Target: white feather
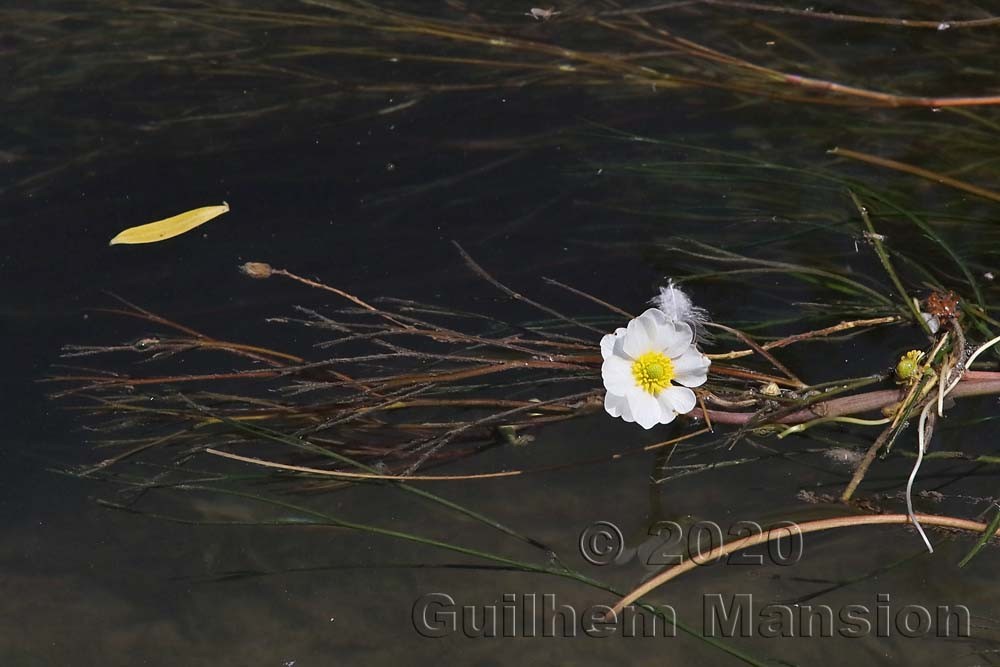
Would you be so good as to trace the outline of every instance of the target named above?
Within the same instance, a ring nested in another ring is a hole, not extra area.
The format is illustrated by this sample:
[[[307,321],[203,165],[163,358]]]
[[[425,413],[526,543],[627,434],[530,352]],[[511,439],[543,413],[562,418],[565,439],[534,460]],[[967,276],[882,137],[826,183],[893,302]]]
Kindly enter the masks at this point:
[[[668,280],[668,285],[659,287],[659,294],[652,299],[651,303],[665,314],[672,320],[684,322],[690,325],[695,333],[696,340],[703,341],[709,339],[704,325],[711,320],[705,309],[694,305],[689,296],[679,287],[674,284],[673,280]]]

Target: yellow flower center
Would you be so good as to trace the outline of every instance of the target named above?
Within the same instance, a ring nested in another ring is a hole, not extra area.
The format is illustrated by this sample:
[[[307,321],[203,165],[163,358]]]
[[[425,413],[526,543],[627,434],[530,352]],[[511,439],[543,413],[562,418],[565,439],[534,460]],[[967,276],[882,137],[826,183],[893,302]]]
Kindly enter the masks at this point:
[[[636,359],[631,366],[632,374],[638,386],[650,394],[655,396],[661,391],[669,386],[675,375],[674,368],[670,358],[659,352],[647,352]]]

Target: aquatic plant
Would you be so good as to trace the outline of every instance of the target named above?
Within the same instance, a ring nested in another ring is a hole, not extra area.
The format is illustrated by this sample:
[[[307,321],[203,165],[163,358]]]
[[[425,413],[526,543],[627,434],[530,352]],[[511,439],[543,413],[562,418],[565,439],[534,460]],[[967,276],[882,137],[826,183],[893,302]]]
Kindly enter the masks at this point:
[[[629,303],[545,277],[544,286],[578,304],[569,310],[506,283],[503,265],[456,248],[467,268],[523,312],[520,316],[354,293],[261,260],[239,267],[248,278],[293,281],[347,306],[291,309],[268,323],[317,336],[313,347],[288,340],[287,348],[200,331],[124,300],[104,312],[138,321],[136,337],[116,344],[66,346],[66,364],[101,357],[92,367],[53,370],[53,395],[79,410],[101,439],[93,464],[63,471],[121,487],[107,506],[169,520],[205,524],[205,519],[163,512],[146,504],[157,493],[191,493],[244,498],[261,504],[259,525],[347,529],[421,544],[492,565],[567,578],[620,597],[615,610],[694,567],[691,558],[628,591],[599,581],[566,564],[552,548],[476,508],[462,505],[425,488],[579,469],[652,454],[652,487],[734,466],[781,465],[816,452],[847,465],[835,495],[803,490],[803,502],[824,504],[833,517],[797,523],[802,533],[872,525],[911,525],[932,549],[923,526],[982,533],[961,563],[968,563],[1000,530],[1000,512],[990,521],[917,512],[913,502],[923,463],[934,459],[994,467],[1000,459],[965,444],[939,449],[952,400],[1000,394],[995,268],[1000,238],[995,226],[997,159],[984,151],[1000,133],[994,75],[977,64],[995,46],[989,30],[1000,23],[970,6],[945,17],[876,16],[863,4],[825,13],[726,0],[600,8],[568,6],[541,16],[502,3],[454,4],[431,17],[401,3],[315,0],[264,10],[237,2],[131,7],[95,2],[76,41],[60,39],[66,25],[80,26],[77,12],[0,10],[1,24],[23,28],[8,38],[38,57],[19,58],[11,104],[22,106],[17,134],[31,137],[42,126],[58,148],[16,164],[7,192],[30,192],[75,169],[132,155],[136,143],[172,145],[183,130],[179,161],[248,144],[246,124],[295,118],[319,125],[375,118],[411,118],[444,96],[491,90],[548,96],[584,94],[593,108],[615,108],[618,117],[588,112],[511,136],[443,137],[440,145],[482,158],[455,174],[382,193],[385,209],[484,176],[555,146],[574,146],[580,159],[564,173],[565,182],[601,185],[573,190],[581,242],[644,259],[672,280],[653,302],[669,321],[685,322],[705,359],[684,397],[634,417],[662,440],[553,464],[449,473],[454,462],[474,469],[487,449],[516,446],[529,462],[547,427],[572,420],[606,420],[607,393],[625,397],[639,386],[604,385],[602,339],[628,327],[656,286]],[[421,501],[537,549],[538,562],[344,517],[325,504],[329,493],[365,483]],[[121,100],[126,126],[104,144],[45,101],[101,81],[120,86],[141,74],[171,94]],[[917,45],[897,63],[845,46],[829,53],[813,47],[812,37],[841,24]],[[658,99],[724,120],[676,135],[641,130],[646,120],[666,113]],[[643,386],[667,391],[665,359],[637,356]],[[909,475],[870,484],[869,473],[881,458],[909,463]],[[718,546],[711,557],[782,537],[787,526]],[[994,398],[985,398],[963,430],[994,419]],[[700,639],[753,665],[763,662],[728,644],[696,634]],[[759,132],[750,136],[726,120],[759,113]],[[638,242],[613,234],[625,217],[646,232]],[[560,192],[502,230],[513,229],[566,197]],[[198,356],[213,369],[179,372],[177,362]],[[860,357],[853,344],[861,337],[881,343]],[[279,132],[256,132],[252,145],[281,140]],[[258,95],[245,95],[248,82],[272,82]],[[681,358],[657,349],[677,373]],[[132,39],[108,40],[109,25]],[[612,401],[612,415],[625,416],[622,401]]]
[[[904,355],[905,369],[897,381],[891,369],[861,377],[807,385],[771,351],[809,342],[837,345],[836,336],[880,326],[920,327],[922,309],[898,303],[895,313],[852,320],[759,343],[745,331],[711,322],[721,337],[747,346],[703,355],[692,346],[692,328],[653,308],[595,344],[599,320],[564,314],[501,283],[458,246],[469,268],[513,300],[549,315],[549,320],[515,326],[500,322],[486,313],[459,313],[439,307],[384,299],[378,306],[345,291],[258,261],[241,266],[243,273],[254,279],[284,278],[334,294],[356,306],[337,315],[301,309],[306,319],[275,318],[276,323],[301,325],[336,336],[316,349],[363,343],[373,351],[310,360],[285,351],[216,339],[131,305],[112,311],[175,330],[117,346],[66,346],[66,358],[127,351],[153,359],[210,349],[265,364],[269,368],[197,375],[148,375],[96,372],[55,375],[49,381],[71,384],[55,395],[85,399],[92,415],[106,417],[108,433],[140,426],[158,431],[154,436],[109,443],[120,452],[71,474],[101,478],[142,492],[152,488],[233,494],[299,513],[289,525],[329,525],[388,535],[522,569],[566,577],[620,594],[608,617],[693,566],[688,562],[663,572],[627,595],[565,566],[551,549],[486,516],[420,489],[418,483],[492,479],[597,463],[665,447],[674,452],[684,444],[721,436],[729,446],[749,434],[785,437],[831,426],[885,426],[858,464],[840,499],[849,503],[878,453],[888,453],[912,415],[919,415],[917,458],[906,488],[907,514],[856,512],[867,505],[856,503],[846,516],[799,524],[794,530],[806,532],[875,524],[912,523],[931,549],[921,524],[996,534],[1000,526],[960,518],[916,513],[911,504],[912,485],[947,399],[1000,394],[1000,373],[973,367],[1000,339],[996,336],[969,351],[963,314],[950,297],[935,292],[923,306],[940,318],[943,329],[928,338],[928,349]],[[288,491],[313,493],[355,483],[387,483],[463,514],[546,551],[557,565],[538,565],[398,531],[353,522],[263,493],[242,490],[240,480],[267,481]],[[556,466],[465,474],[438,474],[423,470],[496,446],[523,446],[531,441],[530,432],[554,422],[606,411],[619,417],[639,392],[648,393],[661,412],[634,416],[643,427],[686,421],[670,439],[596,460],[581,460]],[[845,276],[799,266],[783,265],[784,275],[821,275],[890,310],[879,292]],[[266,382],[272,397],[176,387]],[[665,412],[656,396],[674,379],[695,389],[700,407],[672,396]],[[253,475],[201,471],[209,458],[228,460],[261,472]],[[627,313],[597,297],[550,279],[548,284],[568,291],[624,319]],[[573,389],[551,397],[514,398],[503,393],[565,384]],[[785,535],[777,529],[757,537],[716,547],[716,556]],[[607,393],[623,392],[609,408],[598,370],[603,363]],[[486,331],[439,323],[442,317],[487,327]],[[755,265],[751,259],[723,252],[718,260]],[[760,664],[731,647],[720,647],[752,664]],[[760,368],[732,363],[736,359],[756,360]],[[168,462],[146,467],[170,450]],[[855,416],[881,410],[878,420]],[[116,501],[108,506],[131,510],[133,505]],[[446,418],[419,419],[430,410]],[[357,371],[375,366],[375,374]]]

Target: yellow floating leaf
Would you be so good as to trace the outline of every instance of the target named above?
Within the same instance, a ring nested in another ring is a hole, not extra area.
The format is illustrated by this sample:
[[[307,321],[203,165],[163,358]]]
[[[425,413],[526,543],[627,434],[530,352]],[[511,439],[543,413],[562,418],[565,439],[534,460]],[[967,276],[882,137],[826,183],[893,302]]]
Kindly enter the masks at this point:
[[[229,211],[230,207],[224,201],[221,206],[211,206],[198,208],[161,220],[123,230],[110,241],[108,245],[123,244],[138,244],[158,242],[187,232]]]

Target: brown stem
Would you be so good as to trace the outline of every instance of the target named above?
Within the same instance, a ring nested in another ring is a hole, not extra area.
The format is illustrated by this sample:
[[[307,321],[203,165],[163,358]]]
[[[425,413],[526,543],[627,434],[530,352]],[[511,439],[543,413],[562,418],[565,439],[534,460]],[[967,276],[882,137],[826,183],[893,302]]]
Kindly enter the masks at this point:
[[[929,170],[916,166],[881,157],[847,149],[836,147],[827,151],[827,153],[911,174],[923,178],[994,201],[1000,201],[1000,193],[984,188]]]
[[[990,26],[1000,23],[1000,17],[993,16],[976,19],[948,20],[924,20],[836,13],[832,12],[821,12],[736,0],[698,0],[703,4],[798,16],[804,18],[834,21],[884,25],[900,27],[931,29],[936,30]],[[649,11],[655,8],[644,8],[638,11]]]
[[[787,378],[798,385],[797,388],[803,388],[809,385],[803,382],[789,369],[776,358],[764,347],[758,344],[749,336],[740,330],[716,323],[712,322],[706,322],[705,325],[711,327],[718,328],[733,334],[772,364],[777,369],[784,374]]]
[[[501,283],[476,262],[457,242],[451,241],[471,270],[495,287],[512,298],[532,306],[539,310],[577,327],[583,328],[603,335],[605,332],[590,325],[582,323],[551,308],[530,299]]]
[[[790,535],[801,534],[839,528],[868,525],[905,524],[910,523],[910,518],[906,513],[868,516],[849,516],[813,521],[776,528],[720,546],[701,556],[689,559],[661,573],[635,589],[616,603],[606,615],[605,619],[613,619],[625,607],[635,602],[655,589],[673,579],[701,565],[714,562],[734,552]],[[915,517],[921,524],[938,526],[981,533],[988,529],[988,524],[954,517],[920,514]]]
[[[849,502],[854,493],[866,475],[868,470],[879,452],[894,432],[894,428],[891,425],[882,431],[876,439],[870,446],[862,459],[855,468],[852,477],[842,493],[840,499],[844,503]]]
[[[876,391],[833,399],[816,404],[778,419],[776,423],[787,424],[796,424],[822,417],[835,417],[878,410],[901,400],[904,396],[904,391],[891,389]],[[1000,378],[980,379],[979,372],[968,371],[966,376],[949,395],[956,398],[981,395],[1000,394]],[[740,425],[748,423],[756,414],[752,412],[733,412],[709,410],[709,416],[714,423]],[[696,408],[695,415],[699,414],[700,409]],[[975,372],[977,377],[968,377]]]

